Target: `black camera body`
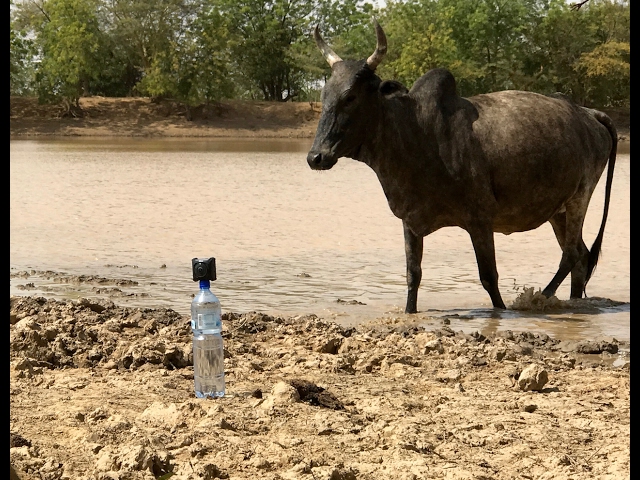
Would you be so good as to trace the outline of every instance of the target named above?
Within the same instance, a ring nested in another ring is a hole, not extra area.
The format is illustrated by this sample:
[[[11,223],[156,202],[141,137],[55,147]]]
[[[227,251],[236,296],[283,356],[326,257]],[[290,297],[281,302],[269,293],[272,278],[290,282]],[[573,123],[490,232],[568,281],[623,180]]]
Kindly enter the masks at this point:
[[[192,267],[193,281],[206,280],[216,281],[216,272],[215,257],[210,258],[206,259],[192,258]]]

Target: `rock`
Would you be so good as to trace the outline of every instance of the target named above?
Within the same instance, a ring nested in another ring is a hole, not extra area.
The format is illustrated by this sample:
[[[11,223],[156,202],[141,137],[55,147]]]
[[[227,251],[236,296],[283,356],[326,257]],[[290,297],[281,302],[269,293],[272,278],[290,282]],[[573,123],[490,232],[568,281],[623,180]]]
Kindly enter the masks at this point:
[[[437,339],[429,341],[424,345],[424,353],[435,352],[439,354],[443,354],[444,353],[444,349],[442,345],[442,343],[440,339]]]
[[[605,341],[581,341],[577,343],[576,351],[577,353],[590,354],[598,354],[603,352],[607,352],[613,354],[618,353],[618,347],[617,343]]]
[[[280,403],[294,403],[300,400],[299,392],[287,382],[277,382],[272,389],[271,394],[273,397],[278,399]]]
[[[297,390],[288,383],[282,381],[275,384],[272,389],[271,393],[265,401],[260,404],[261,408],[267,410],[275,406],[282,405],[287,405],[295,403],[300,400],[300,396]]]
[[[332,338],[321,338],[318,343],[314,350],[321,353],[337,354],[342,343],[343,339],[342,337],[334,337]]]
[[[416,354],[422,355],[427,354],[434,351],[440,354],[444,353],[444,349],[440,338],[433,338],[433,333],[420,333],[415,335],[415,343],[416,347],[414,350]]]
[[[350,469],[332,467],[328,466],[319,466],[311,469],[311,473],[314,480],[357,480],[356,472]]]
[[[578,344],[579,343],[573,340],[561,340],[555,347],[555,349],[559,350],[564,353],[568,353],[576,351],[577,346]]]
[[[357,352],[365,350],[367,347],[367,342],[361,339],[353,337],[343,338],[337,353],[342,354],[353,352]]]
[[[384,355],[377,355],[375,354],[369,357],[361,358],[356,362],[354,366],[355,370],[360,371],[372,372],[376,368],[380,366],[385,357]]]
[[[451,369],[440,373],[436,376],[436,380],[445,383],[457,382],[461,379],[461,374],[459,370],[455,369]]]
[[[498,361],[499,362],[503,360],[505,358],[507,351],[505,348],[496,348],[498,349],[493,350],[492,355],[491,353],[492,358]]]
[[[98,457],[95,462],[94,467],[96,472],[107,472],[112,470],[116,470],[118,467],[114,453],[110,447],[104,449],[100,451]]]
[[[10,433],[10,448],[19,447],[30,447],[32,442],[28,440],[23,437],[19,434],[14,433]]]
[[[237,429],[234,425],[229,422],[226,418],[221,418],[220,421],[220,428],[223,429],[232,431],[236,431]]]
[[[455,332],[449,327],[446,324],[442,327],[434,330],[434,334],[439,337],[451,337],[455,336]]]
[[[548,375],[545,369],[541,366],[537,364],[531,364],[522,371],[519,376],[517,382],[518,388],[523,391],[540,391],[548,381]]]
[[[482,356],[480,356],[474,355],[470,361],[471,365],[476,366],[486,366],[487,364],[487,359]]]
[[[182,415],[178,410],[176,404],[172,403],[168,406],[160,402],[154,402],[140,414],[140,419],[153,425],[160,425],[175,426],[181,419]]]
[[[520,343],[512,346],[513,352],[517,355],[523,356],[524,355],[531,355],[533,352],[533,345],[525,341],[524,341]]]
[[[599,354],[605,352],[615,354],[619,351],[619,346],[617,341],[599,340],[600,341],[584,340],[580,341],[564,340],[556,344],[555,348],[565,353],[574,352],[584,354]]]
[[[250,462],[255,468],[260,469],[267,469],[271,466],[270,462],[263,457],[259,455],[255,455],[257,456],[252,457]]]
[[[256,389],[251,392],[251,397],[259,399],[263,398],[263,391],[262,393],[261,389]]]
[[[621,357],[615,360],[611,365],[615,368],[627,369],[628,371],[630,368],[630,363],[629,359]]]
[[[221,469],[218,465],[212,463],[206,462],[207,463],[197,464],[195,468],[191,468],[192,471],[197,474],[197,478],[201,480],[209,480],[218,479],[229,478],[228,474]],[[192,476],[187,478],[193,478]]]
[[[23,358],[16,362],[14,366],[14,370],[19,371],[28,370],[32,372],[33,370],[33,365],[30,359],[28,358]]]
[[[142,445],[125,446],[120,453],[118,460],[119,460],[121,470],[128,471],[150,471],[153,465],[154,454]]]
[[[94,410],[86,415],[85,416],[85,422],[90,424],[94,424],[109,417],[109,414],[106,409],[102,407],[99,407]]]

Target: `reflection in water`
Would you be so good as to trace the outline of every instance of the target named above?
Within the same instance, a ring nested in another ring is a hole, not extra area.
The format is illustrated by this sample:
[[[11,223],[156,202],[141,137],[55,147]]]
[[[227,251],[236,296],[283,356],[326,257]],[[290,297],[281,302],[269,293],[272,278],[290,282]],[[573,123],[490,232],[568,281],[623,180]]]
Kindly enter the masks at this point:
[[[12,274],[27,270],[50,272],[11,278],[10,294],[37,294],[66,297],[110,295],[117,304],[151,307],[169,307],[186,314],[195,286],[191,279],[191,257],[217,257],[218,280],[212,285],[225,310],[241,312],[255,310],[284,314],[313,313],[347,324],[383,316],[438,326],[446,316],[455,330],[493,332],[502,329],[530,329],[569,339],[604,334],[629,339],[630,262],[630,168],[629,155],[618,155],[611,204],[601,260],[586,292],[627,304],[600,308],[593,313],[575,309],[559,314],[493,310],[479,279],[469,236],[460,229],[446,228],[426,237],[418,317],[403,314],[406,291],[403,237],[400,220],[392,216],[374,172],[359,162],[343,159],[328,173],[309,170],[305,160],[311,140],[165,139],[67,139],[53,141],[10,141],[10,258]],[[508,306],[525,287],[543,288],[555,273],[561,253],[549,224],[534,231],[495,237],[501,291]],[[600,225],[604,196],[604,181],[595,191],[585,223],[585,242],[590,246]],[[60,274],[104,276],[106,283],[61,280]],[[569,298],[568,280],[558,290],[559,299]],[[116,279],[133,280],[138,285],[116,285]]]

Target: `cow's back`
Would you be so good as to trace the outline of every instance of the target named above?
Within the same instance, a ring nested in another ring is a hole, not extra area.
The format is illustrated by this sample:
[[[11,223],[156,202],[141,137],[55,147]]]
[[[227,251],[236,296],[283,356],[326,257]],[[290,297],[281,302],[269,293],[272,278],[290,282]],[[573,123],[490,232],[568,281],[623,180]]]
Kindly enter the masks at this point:
[[[611,134],[603,124],[598,121],[590,110],[580,107],[565,99],[546,96],[530,92],[514,91],[504,91],[467,98],[477,117],[472,123],[472,137],[479,150],[473,161],[486,180],[490,181],[499,209],[496,219],[496,230],[505,232],[530,230],[543,223],[578,191],[594,188],[607,162],[612,146]]]
[[[582,158],[594,153],[596,157],[607,157],[611,148],[611,138],[607,129],[596,119],[591,110],[581,107],[562,97],[547,96],[531,92],[509,90],[467,98],[477,111],[477,118],[473,123],[473,133],[483,145],[487,153],[498,158],[503,154],[510,154],[527,156],[535,152],[552,154],[559,149],[575,152]]]

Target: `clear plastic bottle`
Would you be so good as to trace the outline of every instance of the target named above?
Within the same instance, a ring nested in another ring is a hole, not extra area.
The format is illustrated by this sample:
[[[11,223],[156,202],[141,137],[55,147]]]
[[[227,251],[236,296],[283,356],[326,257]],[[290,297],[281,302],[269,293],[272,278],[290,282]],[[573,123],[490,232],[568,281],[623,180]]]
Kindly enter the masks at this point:
[[[195,390],[195,394],[197,398],[216,397],[223,397],[225,392],[223,341],[221,334],[222,327],[221,318],[221,307],[218,298],[211,292],[209,280],[200,280],[200,290],[193,300],[191,306],[191,326],[193,334],[193,359]]]

